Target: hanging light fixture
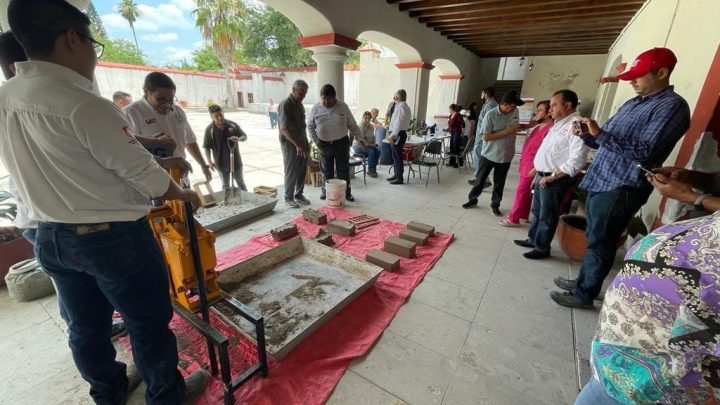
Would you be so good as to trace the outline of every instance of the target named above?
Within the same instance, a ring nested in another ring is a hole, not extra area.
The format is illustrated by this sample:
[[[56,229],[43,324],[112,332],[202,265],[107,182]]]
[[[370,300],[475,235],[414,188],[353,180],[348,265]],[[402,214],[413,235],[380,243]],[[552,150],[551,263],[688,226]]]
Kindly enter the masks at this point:
[[[529,71],[532,71],[534,67],[534,61],[533,63],[534,57],[532,57],[530,61],[530,64],[528,68]]]
[[[524,43],[522,54],[519,60],[519,66],[522,67],[525,61],[525,56],[524,56],[526,49],[527,40],[525,40]]]

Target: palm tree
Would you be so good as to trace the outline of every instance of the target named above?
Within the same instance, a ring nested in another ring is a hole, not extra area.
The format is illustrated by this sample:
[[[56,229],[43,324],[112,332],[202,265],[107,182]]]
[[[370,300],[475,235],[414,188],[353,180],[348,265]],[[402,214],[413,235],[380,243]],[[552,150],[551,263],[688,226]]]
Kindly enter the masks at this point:
[[[195,0],[197,8],[193,12],[196,18],[196,26],[201,28],[204,39],[209,42],[224,67],[226,82],[227,99],[230,106],[236,107],[236,101],[233,82],[230,76],[230,71],[234,63],[234,54],[243,41],[243,19],[246,13],[244,1],[234,0]]]
[[[118,6],[118,12],[123,18],[127,20],[131,28],[133,35],[138,55],[141,55],[134,27],[134,23],[140,15],[140,10],[139,12],[138,5],[132,0],[121,0]]]

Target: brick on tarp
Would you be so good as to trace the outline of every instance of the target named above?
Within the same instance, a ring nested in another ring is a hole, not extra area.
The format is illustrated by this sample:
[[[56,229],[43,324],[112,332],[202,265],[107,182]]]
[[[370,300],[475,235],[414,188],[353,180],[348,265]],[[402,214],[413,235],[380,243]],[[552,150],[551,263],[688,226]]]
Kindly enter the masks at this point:
[[[407,258],[411,258],[415,256],[416,243],[412,242],[396,237],[387,237],[384,242],[384,246],[383,250],[387,252]]]
[[[318,225],[322,225],[327,223],[327,216],[325,213],[312,209],[306,209],[302,211],[303,218],[313,223]]]
[[[377,265],[381,267],[385,270],[393,270],[398,268],[400,262],[399,257],[393,254],[380,250],[375,249],[367,252],[365,260],[370,263]]]
[[[408,229],[404,229],[400,231],[399,236],[402,239],[414,242],[420,245],[425,245],[428,241],[428,235],[424,233]]]
[[[334,220],[327,225],[326,230],[331,233],[340,235],[345,236],[351,236],[355,235],[356,227],[348,221],[338,220]]]
[[[327,246],[331,246],[334,245],[334,241],[332,237],[332,234],[328,233],[321,229],[318,233],[313,239],[314,240],[318,242]]]
[[[427,224],[422,223],[415,221],[411,221],[411,222],[407,224],[407,229],[427,234],[429,236],[433,236],[435,233],[435,227]]]
[[[271,235],[274,240],[279,241],[287,239],[298,234],[298,229],[296,224],[290,223],[285,224],[274,228],[270,231]]]

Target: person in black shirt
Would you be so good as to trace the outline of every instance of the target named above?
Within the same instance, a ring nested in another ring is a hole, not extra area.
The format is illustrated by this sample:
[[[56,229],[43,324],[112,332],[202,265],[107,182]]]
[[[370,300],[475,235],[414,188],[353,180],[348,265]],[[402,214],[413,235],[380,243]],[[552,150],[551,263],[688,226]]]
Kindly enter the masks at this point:
[[[231,147],[234,151],[234,160],[233,175],[238,187],[243,191],[247,191],[242,172],[242,161],[239,151],[237,147],[237,143],[246,141],[247,136],[237,123],[225,119],[223,113],[222,108],[218,105],[210,105],[209,110],[212,119],[212,123],[206,127],[203,146],[205,150],[206,158],[211,169],[220,172],[223,184],[223,189],[228,189],[230,186],[230,180],[231,168],[230,163]]]

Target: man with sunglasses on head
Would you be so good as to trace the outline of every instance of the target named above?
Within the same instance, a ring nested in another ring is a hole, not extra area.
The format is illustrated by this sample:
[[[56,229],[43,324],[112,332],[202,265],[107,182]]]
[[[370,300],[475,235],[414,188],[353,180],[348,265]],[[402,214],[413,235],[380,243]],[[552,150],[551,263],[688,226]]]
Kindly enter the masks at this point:
[[[151,72],[146,76],[143,87],[144,95],[141,99],[134,102],[122,109],[130,125],[130,129],[144,146],[148,147],[148,142],[170,140],[175,146],[172,156],[186,158],[186,149],[201,166],[206,179],[210,181],[212,177],[209,166],[204,159],[197,142],[196,136],[189,124],[186,114],[179,106],[175,105],[176,99],[175,95],[176,87],[171,78],[162,72]]]

